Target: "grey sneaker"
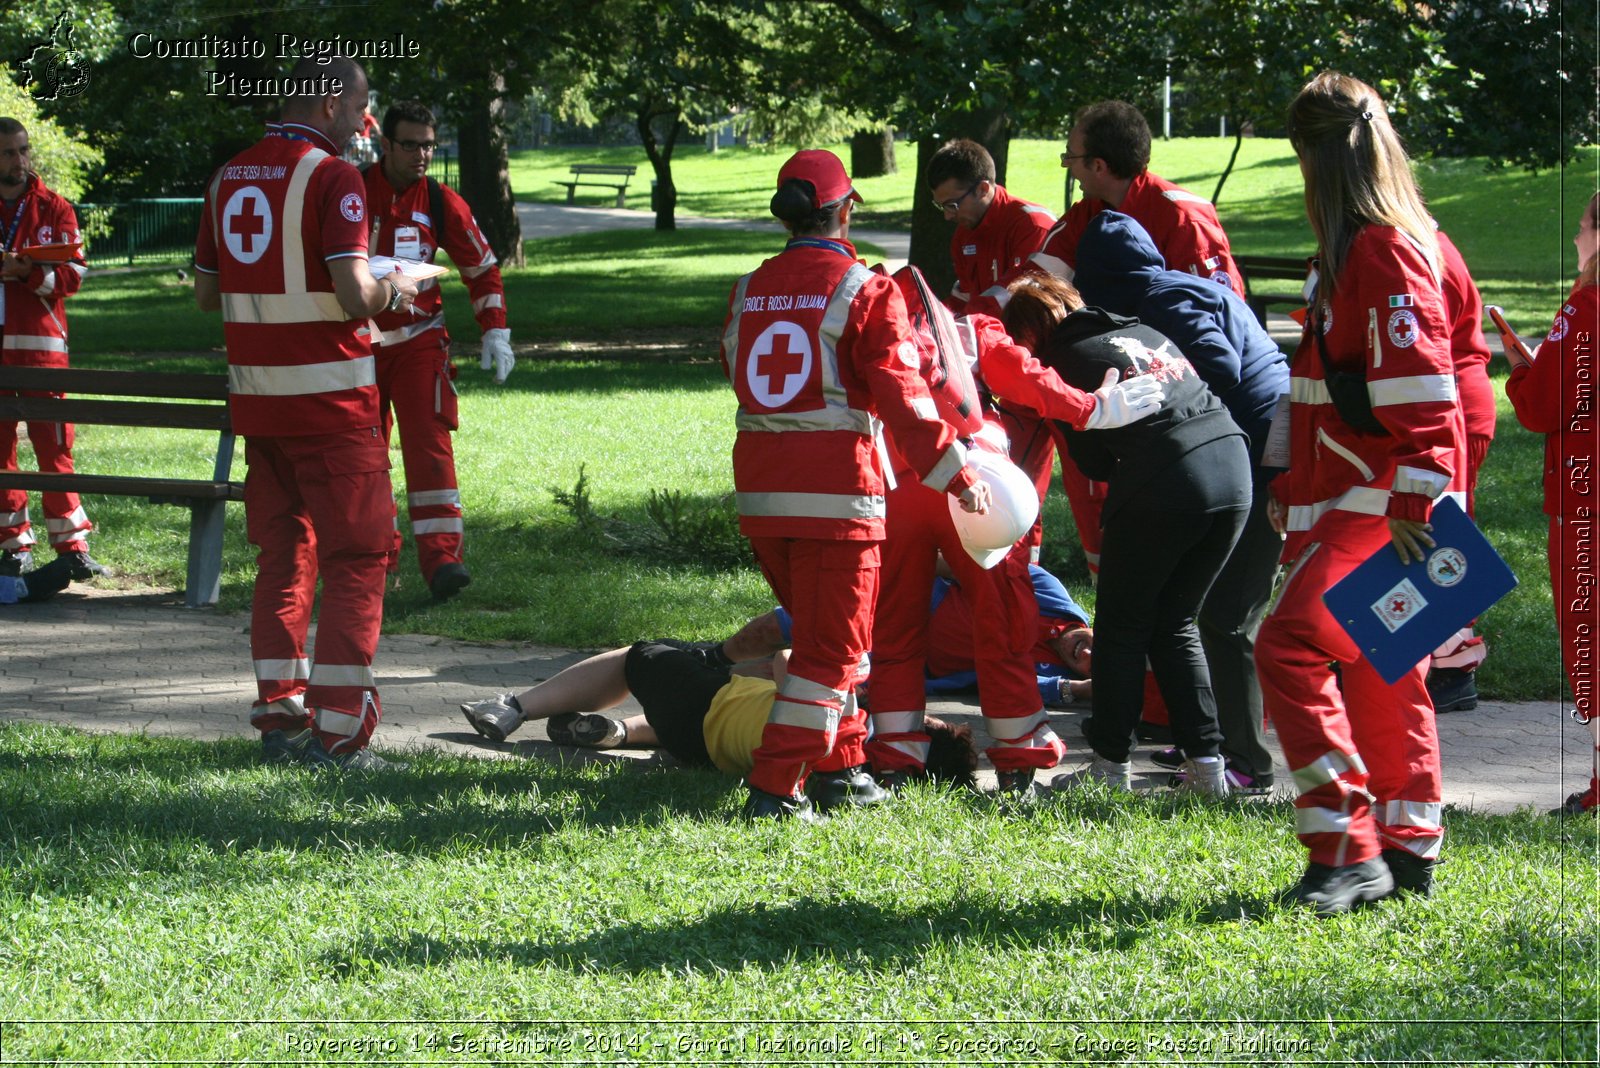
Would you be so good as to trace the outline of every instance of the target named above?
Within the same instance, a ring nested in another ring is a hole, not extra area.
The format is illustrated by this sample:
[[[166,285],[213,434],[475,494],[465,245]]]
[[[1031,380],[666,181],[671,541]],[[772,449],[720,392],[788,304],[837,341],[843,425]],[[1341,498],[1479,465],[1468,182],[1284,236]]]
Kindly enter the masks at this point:
[[[303,728],[293,733],[289,733],[282,729],[276,729],[262,733],[262,759],[265,764],[298,764],[305,763],[308,750],[314,739],[312,731],[308,728]]]
[[[1179,775],[1174,776],[1173,788],[1176,792],[1199,796],[1219,798],[1228,796],[1230,788],[1225,761],[1220,758],[1209,761],[1185,760],[1181,766]]]
[[[460,704],[460,708],[469,723],[479,734],[495,742],[502,742],[523,723],[522,713],[513,702],[514,694],[506,693],[488,698]]]
[[[402,771],[409,768],[409,763],[383,758],[368,747],[336,755],[329,753],[314,736],[308,746],[304,761],[307,766],[324,770],[368,773],[390,771]]]
[[[1132,788],[1131,762],[1116,762],[1094,755],[1088,765],[1077,771],[1056,776],[1051,782],[1052,790],[1068,790],[1098,783],[1110,789],[1131,792]]]

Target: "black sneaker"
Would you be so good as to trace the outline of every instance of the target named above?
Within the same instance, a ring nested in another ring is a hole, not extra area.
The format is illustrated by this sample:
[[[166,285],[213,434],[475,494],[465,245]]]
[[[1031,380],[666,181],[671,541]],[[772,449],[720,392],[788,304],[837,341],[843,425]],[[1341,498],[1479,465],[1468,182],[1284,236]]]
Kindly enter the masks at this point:
[[[1405,850],[1386,849],[1381,852],[1381,858],[1393,877],[1395,895],[1412,894],[1425,897],[1431,893],[1436,865],[1436,859],[1424,858]]]
[[[1431,671],[1427,677],[1426,685],[1436,713],[1472,710],[1477,707],[1478,699],[1473,672],[1457,668],[1439,668]]]
[[[471,583],[471,577],[464,564],[457,562],[449,562],[439,567],[432,576],[429,583],[431,594],[435,601],[443,602],[452,598]]]
[[[1550,810],[1549,814],[1558,817],[1580,816],[1586,814],[1593,815],[1600,811],[1600,783],[1592,782],[1588,789],[1570,794],[1561,806]]]
[[[790,797],[773,794],[752,786],[743,809],[743,817],[750,820],[771,819],[796,819],[810,823],[819,820],[809,798],[803,795]]]
[[[59,554],[69,561],[70,571],[70,577],[76,581],[84,581],[103,576],[107,576],[111,573],[108,568],[94,560],[87,551],[81,551]]]
[[[1177,770],[1184,764],[1185,758],[1181,750],[1175,747],[1169,747],[1153,753],[1150,757],[1151,762],[1164,769]]]
[[[898,794],[912,778],[912,773],[905,770],[891,770],[878,773],[876,778],[878,785],[891,794]]]
[[[627,741],[627,732],[622,722],[597,713],[581,713],[567,712],[551,717],[545,721],[546,732],[550,741],[556,744],[596,749],[610,749],[625,745]]]
[[[842,806],[863,807],[879,804],[890,799],[892,794],[880,786],[864,765],[840,771],[811,773],[805,785],[805,794],[815,805],[819,812],[826,813]]]
[[[1326,917],[1342,914],[1382,899],[1393,892],[1396,885],[1387,865],[1379,858],[1375,857],[1361,863],[1336,867],[1311,861],[1299,882],[1281,896],[1285,903],[1305,905],[1313,909],[1318,916]]]
[[[299,764],[307,762],[307,755],[315,736],[309,728],[303,728],[293,734],[279,728],[262,733],[262,759],[265,764]]]
[[[32,558],[30,550],[0,550],[0,576],[17,577],[32,567]]]

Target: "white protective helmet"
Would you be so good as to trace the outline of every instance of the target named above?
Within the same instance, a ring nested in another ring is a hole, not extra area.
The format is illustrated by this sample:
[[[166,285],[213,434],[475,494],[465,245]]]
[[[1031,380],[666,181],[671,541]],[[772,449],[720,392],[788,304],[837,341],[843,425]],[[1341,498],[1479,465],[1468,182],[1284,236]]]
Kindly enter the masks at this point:
[[[966,551],[982,568],[989,569],[998,564],[1018,541],[1032,528],[1039,511],[1038,493],[1034,485],[1020,469],[1006,457],[980,449],[968,449],[966,463],[991,490],[991,503],[987,513],[981,514],[966,512],[955,497],[947,495],[954,526]]]

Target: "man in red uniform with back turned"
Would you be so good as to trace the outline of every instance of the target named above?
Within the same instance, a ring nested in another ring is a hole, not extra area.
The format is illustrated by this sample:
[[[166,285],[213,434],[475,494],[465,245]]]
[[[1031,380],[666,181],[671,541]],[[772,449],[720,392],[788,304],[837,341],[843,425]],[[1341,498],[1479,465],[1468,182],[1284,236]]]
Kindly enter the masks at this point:
[[[407,488],[407,506],[421,570],[435,600],[448,600],[472,581],[462,557],[463,519],[450,434],[458,427],[458,408],[441,296],[436,278],[420,281],[415,308],[379,314],[374,349],[385,430],[398,421]],[[450,257],[466,282],[482,337],[482,368],[494,371],[496,383],[503,383],[515,363],[506,322],[503,285],[496,259],[465,201],[453,190],[425,176],[436,145],[434,114],[420,102],[404,101],[387,108],[382,125],[382,157],[364,172],[373,254],[430,263],[441,247]]]
[[[196,249],[196,300],[202,310],[223,312],[229,367],[231,421],[246,443],[245,505],[248,536],[259,552],[250,635],[258,692],[250,722],[262,733],[264,759],[354,770],[379,770],[392,765],[366,748],[381,715],[372,664],[381,625],[385,572],[392,549],[394,510],[367,319],[383,310],[400,311],[415,297],[415,285],[398,272],[374,280],[367,261],[368,226],[361,174],[338,156],[361,122],[368,82],[360,64],[343,57],[329,61],[301,60],[291,72],[280,120],[263,139],[225,164],[209,183]],[[319,573],[322,581],[322,604],[314,658],[308,662],[306,642]]]
[[[39,262],[17,251],[33,246],[78,241],[80,229],[71,203],[47,188],[31,167],[29,134],[18,120],[0,117],[0,321],[0,362],[7,366],[68,367],[65,299],[77,292],[87,269],[81,253],[64,263]],[[45,524],[52,547],[71,569],[71,577],[84,580],[104,571],[88,554],[85,536],[93,529],[76,493],[52,492],[43,493]],[[35,539],[29,518],[26,491],[13,489],[0,490],[0,574],[17,574],[27,565]],[[70,423],[28,422],[28,433],[41,472],[73,473],[74,426]],[[0,421],[0,467],[17,471],[18,423]]]
[[[1121,101],[1103,101],[1084,108],[1074,122],[1061,163],[1083,190],[1083,198],[1071,206],[1031,259],[1035,266],[1070,281],[1077,267],[1077,244],[1090,219],[1108,208],[1133,217],[1150,234],[1170,270],[1184,271],[1232,288],[1241,298],[1245,296],[1243,281],[1212,203],[1148,171],[1151,137],[1148,125],[1136,107]]]

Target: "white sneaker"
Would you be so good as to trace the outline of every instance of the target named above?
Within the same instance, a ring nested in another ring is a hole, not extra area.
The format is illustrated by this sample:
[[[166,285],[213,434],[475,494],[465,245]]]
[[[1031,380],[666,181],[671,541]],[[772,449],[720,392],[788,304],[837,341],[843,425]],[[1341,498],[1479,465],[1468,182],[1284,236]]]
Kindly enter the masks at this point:
[[[1230,791],[1225,762],[1220,757],[1209,761],[1185,760],[1181,766],[1179,774],[1174,776],[1173,789],[1178,792],[1199,796],[1220,798],[1228,796]]]
[[[1104,784],[1109,789],[1132,792],[1131,762],[1114,762],[1094,754],[1088,765],[1075,772],[1055,776],[1051,784],[1053,790],[1068,790],[1096,783]]]

